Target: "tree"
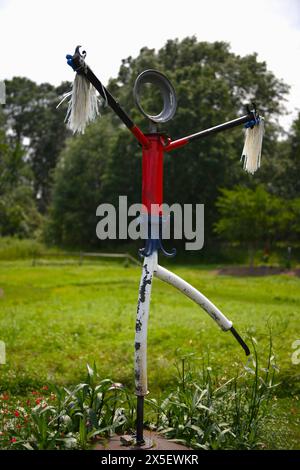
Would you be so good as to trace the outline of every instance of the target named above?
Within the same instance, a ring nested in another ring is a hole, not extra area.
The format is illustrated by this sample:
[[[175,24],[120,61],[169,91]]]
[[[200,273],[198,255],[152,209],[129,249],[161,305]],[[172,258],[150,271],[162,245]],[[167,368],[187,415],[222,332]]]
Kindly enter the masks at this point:
[[[25,77],[16,77],[6,81],[6,91],[7,97],[4,111],[6,118],[5,126],[11,141],[18,145],[23,147],[34,176],[33,187],[40,211],[44,212],[49,202],[54,169],[68,133],[64,120],[66,109],[66,103],[60,109],[55,108],[64,92],[69,91],[71,86],[69,82],[64,82],[58,88],[46,83],[39,85]]]
[[[285,200],[281,208],[281,214],[280,220],[283,233],[282,239],[286,245],[293,245],[299,247],[300,233],[300,198],[293,198],[295,199]]]
[[[284,179],[285,183],[285,191],[288,198],[300,198],[300,177],[299,179],[300,172],[300,111],[297,117],[293,123],[290,134],[287,141],[288,147],[288,155],[287,155]]]
[[[8,143],[5,137],[4,132],[0,130],[0,236],[7,236],[15,235],[21,237],[28,237],[33,236],[41,223],[41,217],[38,213],[33,195],[32,184],[32,174],[28,163],[24,161],[24,152],[20,144],[16,143],[14,147]]]
[[[55,179],[52,203],[49,209],[45,231],[46,241],[54,243],[72,246],[90,246],[95,243],[95,231],[97,222],[96,213],[97,206],[102,202],[103,194],[103,187],[105,183],[108,148],[112,143],[110,125],[107,120],[102,120],[98,125],[93,124],[89,126],[84,137],[78,136],[69,140],[65,149],[60,156],[60,160],[55,171]]]
[[[255,177],[260,183],[264,183],[268,188],[271,193],[280,196],[288,201],[300,197],[300,184],[298,176],[300,172],[300,112],[294,121],[289,132],[285,134],[285,138],[274,142],[273,149],[269,159],[264,159],[262,167]],[[263,154],[265,153],[265,149],[263,145]],[[269,133],[268,128],[266,133]],[[269,149],[266,150],[269,154]]]
[[[260,185],[254,190],[242,186],[238,186],[233,189],[222,189],[221,194],[217,201],[216,205],[219,210],[220,217],[218,221],[215,225],[215,232],[227,241],[240,244],[244,244],[248,247],[250,268],[253,264],[255,251],[260,246],[268,248],[286,232],[286,227],[289,220],[289,211],[286,211],[287,217],[282,217],[283,213],[284,203],[280,198],[271,195]]]

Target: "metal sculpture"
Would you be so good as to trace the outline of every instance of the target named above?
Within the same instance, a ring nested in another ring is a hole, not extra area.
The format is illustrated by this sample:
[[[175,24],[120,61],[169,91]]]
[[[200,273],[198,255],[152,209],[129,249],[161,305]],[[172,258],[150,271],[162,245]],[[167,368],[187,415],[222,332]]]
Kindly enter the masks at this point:
[[[263,120],[254,109],[247,108],[247,114],[232,120],[179,139],[174,140],[157,131],[157,124],[165,123],[174,116],[176,109],[176,97],[174,88],[166,76],[155,70],[146,70],[139,75],[134,85],[134,96],[137,106],[150,123],[150,133],[144,134],[100,81],[85,62],[85,52],[81,52],[79,45],[75,51],[74,55],[67,55],[67,61],[76,73],[77,84],[73,86],[73,91],[66,96],[70,96],[69,108],[67,116],[68,125],[75,132],[84,132],[85,125],[97,115],[98,111],[95,99],[95,89],[118,116],[142,146],[142,203],[146,210],[143,215],[145,223],[149,225],[149,235],[145,246],[140,252],[144,259],[138,297],[135,339],[135,390],[137,398],[137,419],[134,446],[138,447],[151,445],[144,440],[143,427],[144,399],[148,392],[147,373],[147,340],[148,322],[153,276],[173,286],[204,309],[223,331],[230,331],[245,351],[246,355],[251,354],[248,347],[233,326],[232,322],[207,298],[200,292],[181,278],[158,264],[158,255],[159,251],[168,256],[174,256],[175,252],[170,253],[166,252],[162,245],[162,234],[163,215],[160,208],[163,202],[163,162],[164,154],[197,140],[244,124],[246,128],[246,139],[243,154],[245,158],[244,166],[246,170],[252,173],[259,167],[263,132]],[[159,114],[155,115],[147,114],[141,103],[140,96],[142,88],[146,82],[156,86],[160,91],[163,101],[163,108]]]

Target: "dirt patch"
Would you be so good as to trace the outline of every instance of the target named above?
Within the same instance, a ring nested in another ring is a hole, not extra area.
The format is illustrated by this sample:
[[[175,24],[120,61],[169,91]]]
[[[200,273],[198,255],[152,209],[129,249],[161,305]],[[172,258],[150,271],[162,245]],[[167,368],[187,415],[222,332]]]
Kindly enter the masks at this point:
[[[246,267],[248,266],[228,266],[230,267],[225,267],[218,270],[217,273],[219,275],[242,276],[268,276],[272,275],[285,274],[291,276],[296,276],[300,277],[300,269],[290,270],[278,267],[268,266]]]

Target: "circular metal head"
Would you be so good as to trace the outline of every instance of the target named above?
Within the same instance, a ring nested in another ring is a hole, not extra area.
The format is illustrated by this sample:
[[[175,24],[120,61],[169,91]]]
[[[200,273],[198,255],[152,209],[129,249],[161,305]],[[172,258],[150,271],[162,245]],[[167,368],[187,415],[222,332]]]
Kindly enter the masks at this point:
[[[174,115],[176,111],[177,103],[175,91],[171,83],[164,74],[153,69],[149,69],[141,73],[136,79],[133,91],[135,102],[137,106],[144,116],[145,116],[153,122],[158,123],[163,123],[169,121]],[[163,108],[160,113],[155,115],[149,114],[142,107],[141,103],[142,87],[146,84],[151,84],[155,86],[159,89],[161,96],[163,100]]]

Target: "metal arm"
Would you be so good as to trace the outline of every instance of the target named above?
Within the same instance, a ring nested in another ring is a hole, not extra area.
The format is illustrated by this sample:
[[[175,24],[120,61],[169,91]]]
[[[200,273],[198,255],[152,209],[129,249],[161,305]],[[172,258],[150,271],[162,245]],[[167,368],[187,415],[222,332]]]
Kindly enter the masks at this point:
[[[117,115],[135,137],[141,145],[147,148],[149,146],[149,142],[147,138],[144,134],[139,128],[131,119],[112,95],[104,86],[85,62],[84,58],[85,56],[80,53],[80,46],[77,46],[75,52],[73,56],[67,55],[68,63],[76,72],[80,74],[84,74],[87,79],[96,89],[102,97]]]
[[[191,142],[202,138],[225,130],[230,129],[250,121],[255,121],[256,117],[255,111],[251,111],[250,113],[241,117],[235,119],[207,129],[203,130],[191,135],[184,137],[174,141],[170,141],[164,148],[164,151],[167,152],[183,146]]]
[[[77,46],[73,56],[69,55],[67,57],[69,65],[79,74],[84,74],[87,79],[96,89],[102,97],[117,115],[135,137],[142,146],[146,148],[150,148],[150,143],[148,139],[138,126],[134,124],[134,123],[119,103],[105,87],[85,62],[85,54],[80,54],[80,46]],[[169,140],[169,141],[164,148],[164,152],[168,152],[177,148],[184,146],[194,140],[200,139],[209,135],[217,133],[240,125],[252,121],[256,122],[256,113],[255,109],[253,111],[249,111],[248,114],[238,118],[196,133],[173,141]]]

